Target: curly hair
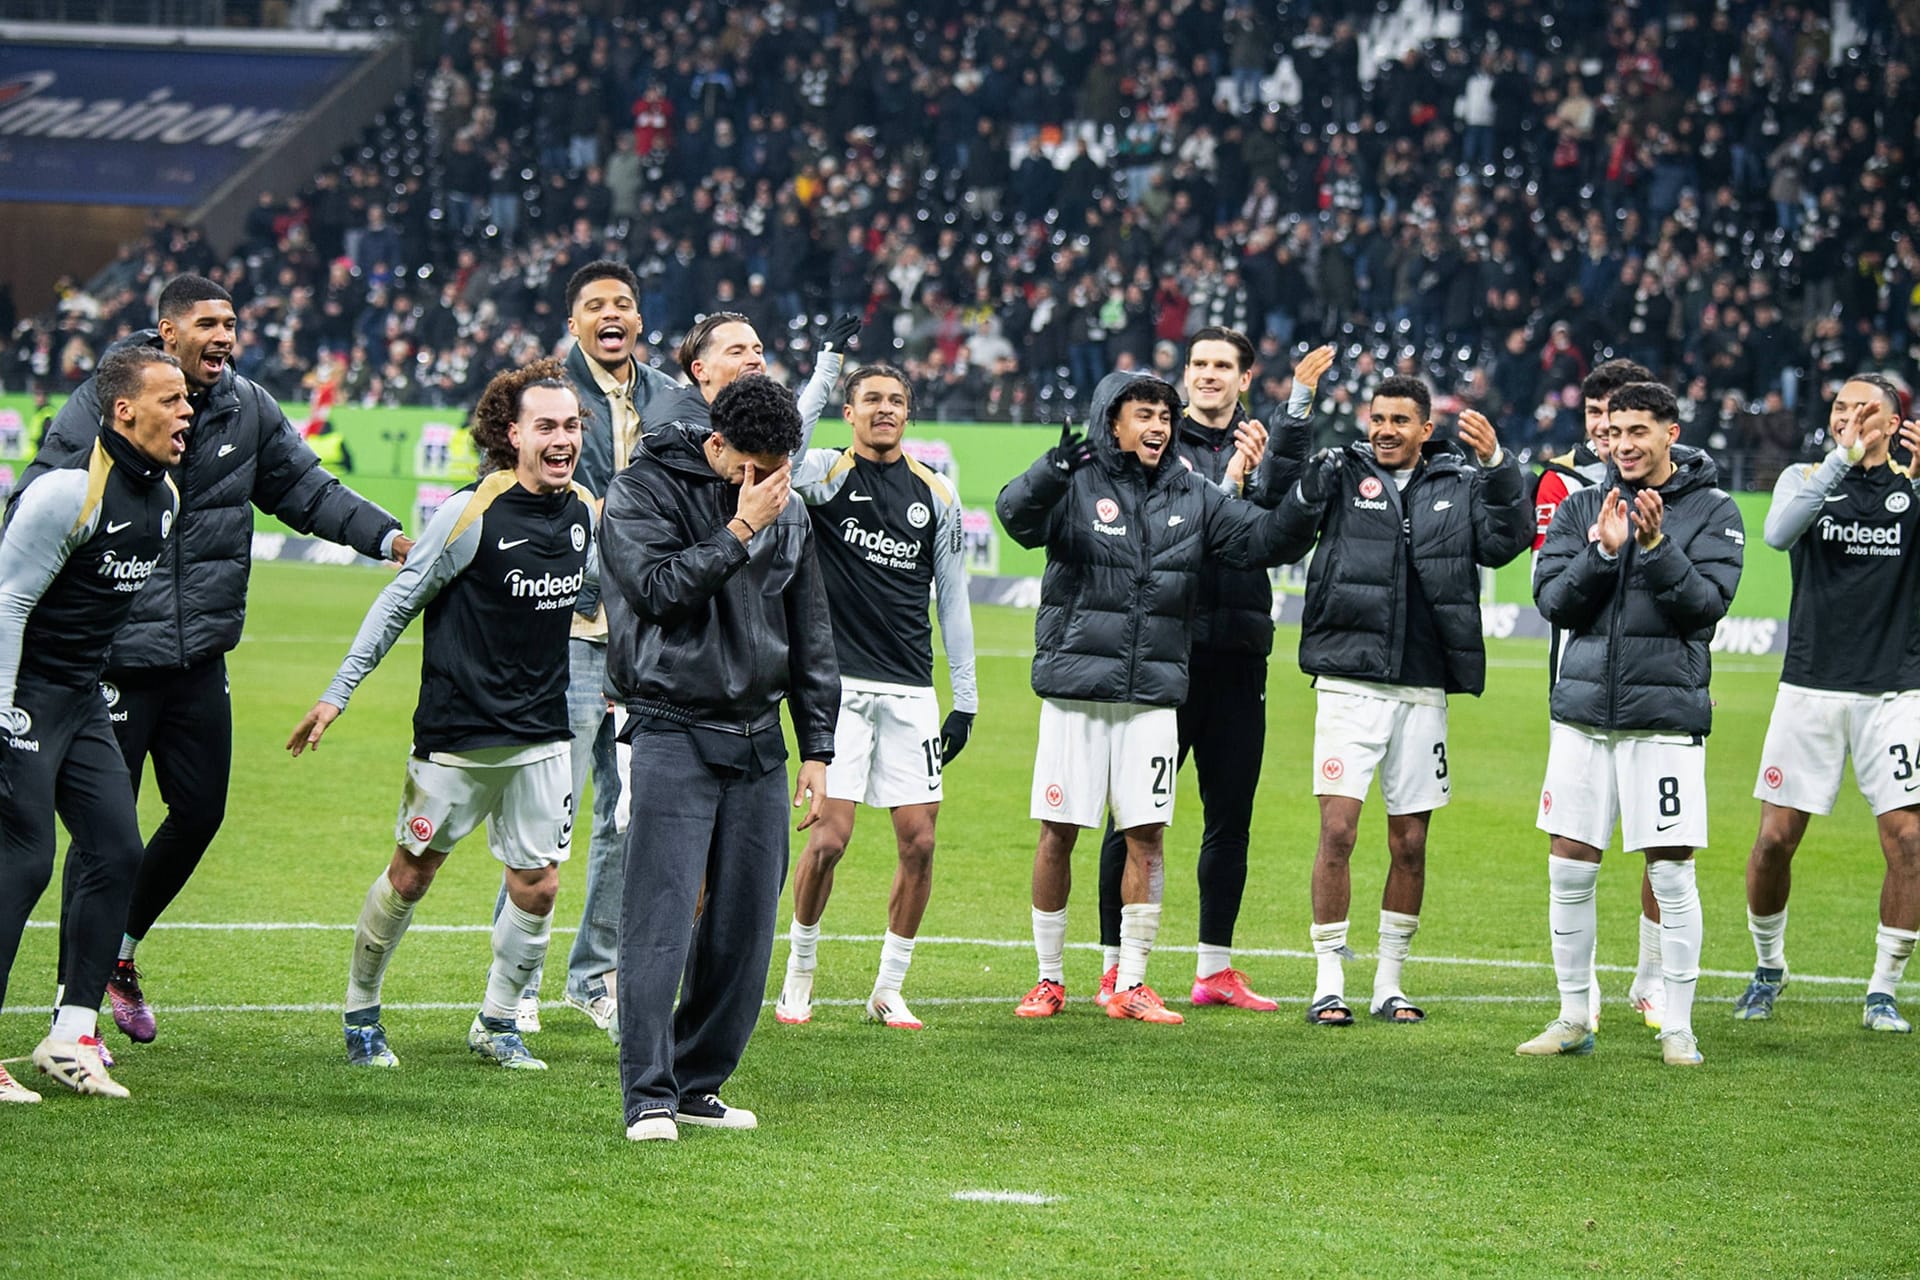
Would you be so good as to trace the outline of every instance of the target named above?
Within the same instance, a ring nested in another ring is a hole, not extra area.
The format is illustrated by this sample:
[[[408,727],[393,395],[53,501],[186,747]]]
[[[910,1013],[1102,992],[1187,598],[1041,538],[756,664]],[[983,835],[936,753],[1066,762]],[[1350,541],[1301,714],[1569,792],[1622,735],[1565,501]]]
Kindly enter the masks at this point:
[[[1386,377],[1374,388],[1371,399],[1390,398],[1408,399],[1415,404],[1421,422],[1430,421],[1432,408],[1431,392],[1421,379],[1400,375]]]
[[[1132,378],[1120,388],[1107,408],[1106,425],[1111,428],[1119,422],[1122,407],[1129,402],[1149,402],[1163,405],[1168,409],[1171,419],[1177,422],[1185,410],[1177,392],[1169,383],[1154,375],[1142,374]]]
[[[765,375],[751,374],[737,379],[716,396],[709,410],[713,433],[737,450],[752,455],[788,455],[798,449],[802,440],[802,427],[794,396],[790,391]]]
[[[584,422],[589,416],[589,411],[566,374],[563,363],[555,359],[545,359],[496,375],[486,386],[472,412],[470,423],[471,434],[482,456],[481,475],[497,470],[511,470],[517,465],[518,453],[510,439],[510,427],[519,414],[525,392],[533,387],[549,387],[569,391],[580,403],[580,416]]]

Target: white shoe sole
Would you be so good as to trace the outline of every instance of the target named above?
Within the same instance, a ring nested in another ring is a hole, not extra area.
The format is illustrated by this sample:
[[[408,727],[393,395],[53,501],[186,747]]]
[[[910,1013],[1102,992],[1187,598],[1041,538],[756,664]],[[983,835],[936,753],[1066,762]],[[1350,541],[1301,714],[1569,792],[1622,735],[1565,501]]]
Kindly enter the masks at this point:
[[[617,1005],[615,1014],[603,1015],[597,1011],[589,1004],[569,994],[564,997],[564,1005],[580,1012],[589,1018],[598,1029],[605,1031],[617,1024]],[[521,1027],[524,1034],[527,1028]]]
[[[678,1131],[676,1122],[666,1117],[643,1118],[626,1128],[626,1138],[632,1141],[678,1141]]]

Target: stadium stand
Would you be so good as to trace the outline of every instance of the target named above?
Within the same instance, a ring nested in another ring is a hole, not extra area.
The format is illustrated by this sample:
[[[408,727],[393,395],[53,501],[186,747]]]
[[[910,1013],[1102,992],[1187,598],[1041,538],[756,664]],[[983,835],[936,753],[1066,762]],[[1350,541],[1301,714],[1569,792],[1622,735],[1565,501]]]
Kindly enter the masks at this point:
[[[697,0],[637,17],[593,0],[488,4],[346,1],[329,24],[402,33],[414,51],[415,78],[356,147],[291,199],[263,194],[239,246],[214,248],[191,229],[160,223],[51,311],[13,324],[0,371],[8,389],[73,386],[113,337],[147,323],[160,281],[180,270],[208,271],[244,301],[242,370],[289,399],[342,362],[344,402],[464,405],[496,369],[550,347],[563,328],[556,283],[578,262],[610,252],[635,265],[656,363],[697,314],[724,307],[753,316],[778,362],[807,366],[812,317],[851,307],[922,387],[927,418],[1041,421],[1116,366],[1171,367],[1187,332],[1221,322],[1260,336],[1257,408],[1285,397],[1292,349],[1335,334],[1344,353],[1322,390],[1324,430],[1337,439],[1379,376],[1414,371],[1490,413],[1510,447],[1557,450],[1581,434],[1577,379],[1609,352],[1651,364],[1682,393],[1683,439],[1714,448],[1740,486],[1764,486],[1823,423],[1826,394],[1842,371],[1875,369],[1915,387],[1920,346],[1919,15],[1881,1],[1605,5],[1593,0],[1493,0],[1452,8],[1174,0],[863,3],[790,0],[755,8]]]

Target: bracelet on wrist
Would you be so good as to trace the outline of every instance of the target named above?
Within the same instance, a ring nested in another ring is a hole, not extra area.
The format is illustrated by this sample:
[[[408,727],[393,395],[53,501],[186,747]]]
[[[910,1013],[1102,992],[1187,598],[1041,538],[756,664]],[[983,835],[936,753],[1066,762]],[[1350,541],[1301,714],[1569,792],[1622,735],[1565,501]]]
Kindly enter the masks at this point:
[[[754,526],[743,517],[737,515],[729,520],[729,524],[736,521],[745,527],[748,531],[749,538],[758,533]]]

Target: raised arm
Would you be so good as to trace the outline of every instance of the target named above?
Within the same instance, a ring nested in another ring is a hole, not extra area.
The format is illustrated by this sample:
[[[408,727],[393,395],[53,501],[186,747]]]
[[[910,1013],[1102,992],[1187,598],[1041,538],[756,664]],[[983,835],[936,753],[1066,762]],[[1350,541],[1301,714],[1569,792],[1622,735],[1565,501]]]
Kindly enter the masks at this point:
[[[1777,480],[1763,526],[1763,536],[1767,545],[1778,551],[1788,551],[1815,523],[1827,498],[1839,484],[1852,465],[1845,449],[1834,449],[1817,465],[1794,465],[1782,471]]]
[[[1492,568],[1499,568],[1511,562],[1532,544],[1535,528],[1533,516],[1528,504],[1525,479],[1517,459],[1503,450],[1504,455],[1497,465],[1483,468],[1473,480],[1471,508],[1476,563]]]
[[[791,466],[785,464],[763,478],[756,477],[749,462],[734,518],[712,532],[692,542],[677,515],[665,510],[656,491],[643,480],[647,473],[634,467],[615,477],[601,524],[603,575],[640,620],[665,625],[676,623],[704,607],[748,561],[748,543],[778,517],[790,491]]]

